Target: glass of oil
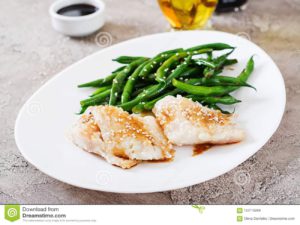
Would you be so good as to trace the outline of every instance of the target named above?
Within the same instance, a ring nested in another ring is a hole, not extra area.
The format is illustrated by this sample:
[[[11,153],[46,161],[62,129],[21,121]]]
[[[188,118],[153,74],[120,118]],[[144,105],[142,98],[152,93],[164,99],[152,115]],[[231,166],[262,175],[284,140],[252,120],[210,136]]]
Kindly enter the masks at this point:
[[[204,28],[209,19],[214,11],[219,0],[158,0],[159,5],[163,13],[171,25],[173,29],[186,30],[199,29]]]

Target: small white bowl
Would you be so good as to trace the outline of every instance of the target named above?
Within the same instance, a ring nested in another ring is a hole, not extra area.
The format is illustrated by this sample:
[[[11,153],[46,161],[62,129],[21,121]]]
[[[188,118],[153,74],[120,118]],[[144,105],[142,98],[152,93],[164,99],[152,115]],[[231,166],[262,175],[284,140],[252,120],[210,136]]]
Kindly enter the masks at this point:
[[[105,5],[103,1],[99,0],[56,0],[50,7],[49,11],[51,18],[53,28],[57,31],[63,34],[74,37],[81,37],[89,35],[95,32],[103,26],[105,21],[105,14],[104,16],[105,9]],[[98,10],[91,14],[83,16],[73,17],[61,15],[57,13],[59,10],[67,6],[73,5],[76,4],[87,4],[92,5],[98,8]]]

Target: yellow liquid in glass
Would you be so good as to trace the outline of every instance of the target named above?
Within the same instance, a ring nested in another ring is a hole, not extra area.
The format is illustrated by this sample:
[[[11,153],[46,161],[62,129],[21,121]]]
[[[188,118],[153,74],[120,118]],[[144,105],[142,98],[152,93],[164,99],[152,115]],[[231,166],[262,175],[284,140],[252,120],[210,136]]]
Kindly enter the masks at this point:
[[[163,13],[173,28],[180,29],[190,29],[203,28],[214,11],[217,4],[218,0],[158,0],[161,9]]]

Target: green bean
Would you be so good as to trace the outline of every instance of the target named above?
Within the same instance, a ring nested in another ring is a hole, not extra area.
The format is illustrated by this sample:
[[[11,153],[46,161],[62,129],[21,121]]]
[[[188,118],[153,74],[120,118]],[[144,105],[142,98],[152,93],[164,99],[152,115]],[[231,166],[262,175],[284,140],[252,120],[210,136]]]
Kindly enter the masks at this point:
[[[197,86],[181,82],[175,79],[173,79],[172,82],[173,86],[174,86],[179,89],[186,92],[187,93],[195,95],[204,96],[221,96],[229,93],[238,89],[240,87],[234,86],[214,86],[210,87],[202,86]]]
[[[121,56],[119,57],[111,60],[114,61],[115,61],[122,64],[129,64],[135,61],[146,57],[136,56]]]
[[[141,71],[139,75],[141,77],[145,79],[146,77],[158,68],[161,64],[162,63],[169,58],[175,54],[176,53],[171,51],[171,50],[169,51],[164,52],[166,53],[161,53],[156,56],[149,61],[144,67]]]
[[[175,89],[171,91],[170,91],[165,94],[158,97],[150,101],[146,102],[144,103],[146,104],[143,104],[144,109],[147,110],[152,110],[152,109],[156,103],[158,101],[162,99],[167,96],[174,96],[179,93],[180,93],[180,90],[179,89]]]
[[[237,59],[228,59],[228,57],[233,51],[235,47],[222,43],[212,43],[184,49],[180,48],[165,51],[158,54],[151,59],[140,56],[121,56],[112,60],[127,65],[117,68],[112,74],[105,78],[78,85],[78,87],[98,87],[98,89],[92,93],[91,98],[80,101],[82,114],[89,106],[109,103],[111,105],[117,105],[127,111],[131,111],[136,113],[146,110],[151,110],[154,106],[156,102],[168,95],[173,95],[180,94],[193,100],[198,101],[212,108],[226,112],[219,108],[218,104],[233,104],[241,102],[228,94],[238,89],[243,86],[254,88],[246,82],[253,71],[254,67],[253,56],[249,59],[245,68],[236,78],[217,75],[223,71],[223,67],[237,63]],[[225,50],[230,48],[230,51],[218,57],[213,58],[213,51]],[[192,56],[202,54],[207,53],[207,58],[200,58],[192,59]],[[178,81],[184,78],[185,82]],[[142,81],[137,81],[137,79],[142,79]]]
[[[204,70],[198,67],[191,67],[189,68],[185,71],[185,72],[180,75],[181,78],[188,77],[198,76],[202,76],[203,71]]]
[[[178,89],[174,89],[174,90],[169,91],[164,94],[163,95],[156,98],[150,101],[146,102],[143,104],[143,108],[146,110],[151,110],[154,106],[156,102],[163,98],[167,96],[176,96],[174,95],[179,94],[183,92],[183,91]],[[192,84],[191,85],[196,83],[197,81],[197,79],[191,79],[187,81],[188,84]],[[228,98],[227,101],[229,101]]]
[[[202,50],[192,51],[194,52],[186,51],[177,53],[169,58],[159,67],[156,73],[156,81],[160,82],[164,82],[166,77],[167,77],[167,73],[171,70],[171,65],[175,62],[189,55],[196,55],[209,52],[213,50],[211,49],[200,49]]]
[[[110,84],[115,77],[117,75],[115,74],[125,69],[126,66],[122,66],[118,68],[112,72],[112,74],[104,78],[95,80],[90,82],[78,85],[79,88],[86,87],[100,87],[102,85]]]
[[[183,51],[183,49],[182,48],[178,48],[176,49],[168,50],[160,53],[153,58],[145,65],[143,69],[140,73],[139,76],[145,79],[145,78],[159,67],[161,63],[176,53]]]
[[[238,63],[238,60],[236,59],[226,59],[225,63],[224,61],[224,66],[228,66]]]
[[[246,82],[253,71],[254,69],[254,64],[253,55],[248,61],[246,67],[240,74],[237,78],[241,80],[242,82]]]
[[[144,89],[136,89],[132,94],[133,97],[135,97],[144,91]],[[146,86],[145,88],[147,88]],[[152,86],[152,85],[151,84],[151,86]]]
[[[143,97],[140,101],[147,99],[148,99],[155,96],[160,94],[171,84],[172,80],[172,79],[176,78],[182,74],[186,69],[188,67],[189,63],[191,60],[191,56],[188,56],[184,62],[175,69],[165,81],[165,82],[162,83],[162,85],[157,85],[156,88],[153,88],[150,93],[146,92]]]
[[[224,114],[233,114],[234,112],[235,111],[231,112],[225,111],[215,104],[208,104],[207,106],[210,108],[217,110],[218,110]]]
[[[203,102],[209,104],[216,104],[218,103],[228,105],[239,103],[241,102],[241,101],[229,95],[224,96],[220,97],[203,97],[192,95],[188,95],[185,97],[190,98],[194,101],[197,101],[201,103]]]
[[[104,78],[96,80],[86,83],[78,85],[79,88],[86,87],[100,87],[102,85],[106,85],[112,83],[113,79],[116,77],[117,73],[112,73],[112,74]]]
[[[164,56],[158,55],[160,56],[155,57],[148,62],[144,67],[140,73],[139,76],[143,78],[147,77],[150,74],[158,67],[159,67],[160,63],[161,63],[166,59],[168,59],[166,58],[170,56],[169,55],[165,56]]]
[[[132,112],[136,113],[140,113],[144,111],[148,111],[152,110],[152,109],[156,103],[158,101],[167,96],[172,95],[176,95],[174,94],[181,92],[177,89],[173,89],[175,90],[168,92],[165,94],[154,99],[147,102],[141,102],[136,105],[132,108]]]
[[[124,69],[125,69],[126,66],[122,66],[118,68],[113,71],[112,73],[116,73],[122,71]]]
[[[132,108],[132,112],[138,114],[136,113],[140,113],[144,111],[145,111],[144,104],[143,103],[145,102],[142,102],[136,105]]]
[[[89,106],[82,106],[80,111],[77,113],[75,114],[79,115],[83,114],[86,110],[88,107]]]
[[[110,89],[109,89],[105,91],[92,97],[91,98],[80,101],[81,106],[87,106],[96,105],[102,103],[110,94]]]
[[[192,98],[193,101],[200,101],[200,100],[205,102],[216,103],[229,104],[233,104],[241,102],[241,101],[236,99],[229,95],[228,96],[220,97],[201,97],[193,95],[188,95],[187,98]],[[156,98],[143,104],[143,108],[146,110],[152,110],[152,109],[156,103],[158,101],[167,96],[174,96],[178,94],[182,93],[182,91],[178,89],[174,89],[174,90],[168,92],[163,95]]]
[[[143,80],[149,82],[156,82],[155,79],[155,74],[152,73],[152,74],[147,75],[146,77],[142,77]]]
[[[206,105],[210,104],[214,104],[218,103],[228,105],[239,103],[242,101],[236,99],[233,97],[229,95],[221,97],[201,97],[193,95],[188,95],[185,97],[190,98],[194,101],[197,101]],[[156,98],[150,101],[146,102],[142,102],[133,107],[132,110],[135,113],[139,113],[146,110],[152,110],[152,109],[157,102],[167,96],[175,96],[175,95],[180,93],[181,92],[179,89],[175,89],[173,90],[168,92],[163,95]]]
[[[143,89],[147,86],[155,84],[154,82],[145,81],[143,80],[139,80],[139,82],[134,85],[134,89],[136,90],[137,89]]]
[[[149,59],[147,58],[143,58],[133,62],[126,66],[126,67],[123,71],[119,72],[113,80],[112,85],[110,96],[109,105],[115,105],[117,101],[119,93],[121,92],[124,85],[125,79],[142,63],[147,60]]]
[[[109,86],[104,86],[99,88],[90,95],[90,97],[92,97],[98,94],[103,92],[104,91],[109,90],[107,89],[111,89],[111,85],[107,85]]]
[[[144,91],[144,90],[149,88],[155,84],[148,84],[148,85],[141,87],[137,87],[140,85],[136,85],[135,87],[136,89],[132,94],[132,96],[135,97]]]
[[[136,107],[139,108],[142,101],[146,101],[147,99],[151,99],[155,94],[152,94],[156,92],[156,94],[160,92],[165,90],[165,87],[158,87],[160,84],[157,85],[151,85],[148,87],[143,91],[134,99],[124,104],[118,105],[121,107],[125,110],[129,111],[133,109],[136,105],[140,105]],[[161,96],[158,97],[143,104],[143,108],[146,110],[151,110],[157,101],[168,95],[173,95],[184,93],[184,91],[177,88],[168,92],[167,92]],[[186,82],[186,83],[193,86],[199,82],[198,79],[191,79]],[[233,87],[231,88],[235,90],[239,88],[240,87]],[[146,94],[151,93],[150,97]]]
[[[217,97],[202,97],[194,96],[189,95],[191,96],[186,96],[184,97],[190,98],[194,101],[200,102],[202,104],[210,107],[211,108],[220,110],[223,114],[224,113],[228,114],[228,112],[223,110],[215,105],[218,104],[230,105],[234,104],[242,102],[241,101],[236,99],[231,96]],[[157,101],[168,95],[174,95],[178,94],[178,90],[176,88],[173,92],[174,94],[171,93],[169,94],[164,95],[162,98],[158,98],[144,104],[143,106],[145,110],[150,110],[153,108]],[[213,104],[216,107],[212,107]]]
[[[256,90],[255,87],[252,86],[245,82],[240,80],[239,78],[223,76],[218,76],[216,77],[205,78],[207,77],[200,78],[196,78],[192,79],[189,80],[193,80],[196,85],[209,86],[243,86],[252,88]]]
[[[199,58],[201,59],[195,59],[194,61],[197,65],[202,66],[206,66],[214,69],[215,67],[216,69],[216,64],[210,61],[210,60]]]
[[[143,111],[148,111],[152,110],[152,109],[156,103],[158,101],[167,96],[173,96],[181,92],[179,89],[173,89],[175,90],[164,92],[166,93],[154,99],[147,102],[148,101],[144,101],[139,103],[132,108],[132,112],[137,113],[141,113]]]
[[[184,50],[183,49],[183,48],[175,48],[177,49],[173,49],[165,51],[164,51],[158,54],[161,55],[165,54],[176,53]]]
[[[246,68],[241,72],[239,76],[235,78],[233,77],[221,76],[206,78],[201,78],[197,80],[196,84],[200,85],[219,85],[217,84],[224,85],[243,86],[251,87],[252,88],[256,90],[256,88],[246,82],[253,71],[254,69],[254,64],[253,57],[251,57],[247,63]],[[234,59],[232,60],[230,60],[227,65],[230,63],[235,63],[238,61]]]
[[[145,77],[154,70],[157,65],[158,67],[160,63],[172,55],[183,50],[182,48],[178,48],[176,49],[168,50],[160,53],[151,60],[149,62],[145,67],[143,71],[142,70],[140,75],[141,77]],[[116,61],[120,63],[126,63],[126,64],[138,59],[142,57],[123,56],[122,56],[112,60],[115,61]]]
[[[229,49],[233,49],[235,48],[227,44],[223,43],[209,43],[211,44],[206,44],[193,47],[186,49],[186,51],[197,51],[203,49],[221,50]]]
[[[177,78],[182,75],[186,70],[187,72],[187,69],[191,60],[191,57],[193,56],[188,56],[182,64],[178,65],[176,69],[175,68],[167,78],[165,81],[166,85],[167,88],[170,84],[171,84],[173,79],[176,78]]]
[[[129,111],[136,105],[143,101],[153,97],[158,93],[165,88],[165,84],[164,83],[161,83],[153,85],[146,89],[142,92],[136,97],[132,100],[128,102],[118,105],[120,107],[127,111]]]
[[[203,74],[204,72],[204,77],[210,77],[215,75],[221,72],[223,67],[224,67],[225,62],[227,61],[227,57],[235,50],[233,48],[231,51],[227,53],[220,56],[213,60],[215,67],[207,67],[205,68]]]
[[[121,97],[121,103],[125,103],[129,101],[130,98],[135,84],[141,71],[144,68],[145,64],[149,61],[145,61],[145,62],[138,66],[132,74],[133,75],[130,75],[124,87]]]
[[[171,83],[173,78],[176,78],[182,74],[184,70],[186,70],[191,59],[191,56],[189,56],[182,64],[175,69],[165,81],[155,85],[153,85],[146,89],[142,92],[134,99],[128,102],[124,103],[123,103],[120,105],[119,106],[128,111],[132,109],[133,107],[141,102],[156,96],[163,92]]]
[[[213,57],[213,53],[212,52],[208,52],[207,55],[207,59],[208,61],[212,61]]]

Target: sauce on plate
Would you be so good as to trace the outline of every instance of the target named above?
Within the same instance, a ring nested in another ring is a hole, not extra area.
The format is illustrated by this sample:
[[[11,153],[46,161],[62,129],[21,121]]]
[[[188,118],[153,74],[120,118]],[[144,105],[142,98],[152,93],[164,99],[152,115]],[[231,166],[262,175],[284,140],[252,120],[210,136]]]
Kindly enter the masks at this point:
[[[196,156],[206,151],[212,147],[214,145],[212,144],[196,144],[195,146],[194,144],[193,152],[193,156]]]

